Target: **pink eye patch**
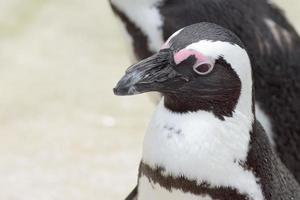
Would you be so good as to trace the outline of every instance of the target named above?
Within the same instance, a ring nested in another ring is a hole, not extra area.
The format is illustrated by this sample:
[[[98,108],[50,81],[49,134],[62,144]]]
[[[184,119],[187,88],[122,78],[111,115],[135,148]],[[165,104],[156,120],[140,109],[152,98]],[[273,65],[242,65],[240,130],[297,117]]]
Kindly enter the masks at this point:
[[[176,53],[175,52],[174,59],[175,63],[178,64],[179,64],[191,56],[195,56],[195,57],[197,60],[195,64],[195,66],[206,63],[211,64],[211,60],[199,52],[191,49],[184,49],[180,51]]]

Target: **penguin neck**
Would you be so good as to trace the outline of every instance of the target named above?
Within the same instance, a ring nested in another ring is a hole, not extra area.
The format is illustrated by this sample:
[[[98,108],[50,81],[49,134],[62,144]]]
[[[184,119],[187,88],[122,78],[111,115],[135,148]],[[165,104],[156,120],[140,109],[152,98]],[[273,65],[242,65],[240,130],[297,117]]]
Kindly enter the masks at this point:
[[[204,111],[210,112],[212,113],[221,120],[225,120],[225,117],[233,117],[233,113],[239,113],[251,117],[253,122],[255,116],[254,103],[254,99],[250,95],[254,92],[250,90],[246,92],[242,86],[241,94],[231,95],[223,95],[222,97],[218,96],[205,97],[197,96],[193,94],[189,95],[181,96],[169,94],[164,94],[164,106],[171,111],[175,113],[182,113],[182,114],[191,112]],[[237,100],[232,97],[237,96],[235,97],[240,98]],[[236,90],[236,94],[240,92],[239,90]]]
[[[184,113],[201,111],[205,111],[213,113],[215,116],[221,120],[225,120],[225,117],[232,117],[233,115],[234,110],[236,101],[235,101],[229,97],[230,98],[226,98],[225,95],[221,101],[219,98],[217,100],[215,96],[202,98],[200,95],[200,97],[196,97],[195,95],[184,96],[170,95],[164,95],[164,106],[171,111],[175,113]]]

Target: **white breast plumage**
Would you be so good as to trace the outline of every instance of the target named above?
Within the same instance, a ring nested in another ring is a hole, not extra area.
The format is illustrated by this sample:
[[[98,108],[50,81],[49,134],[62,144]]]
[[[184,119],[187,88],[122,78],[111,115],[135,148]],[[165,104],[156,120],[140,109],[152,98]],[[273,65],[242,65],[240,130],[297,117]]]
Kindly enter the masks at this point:
[[[252,172],[243,168],[240,164],[246,161],[249,149],[250,135],[252,120],[241,113],[235,112],[233,117],[227,118],[223,121],[216,117],[211,113],[203,111],[183,114],[171,112],[165,108],[162,99],[145,136],[143,154],[143,162],[154,168],[158,166],[166,169],[166,175],[170,175],[176,178],[183,175],[190,180],[196,180],[199,184],[204,182],[209,184],[214,187],[228,187],[236,189],[242,194],[248,195],[254,199],[259,200],[263,200],[263,194],[257,179]]]

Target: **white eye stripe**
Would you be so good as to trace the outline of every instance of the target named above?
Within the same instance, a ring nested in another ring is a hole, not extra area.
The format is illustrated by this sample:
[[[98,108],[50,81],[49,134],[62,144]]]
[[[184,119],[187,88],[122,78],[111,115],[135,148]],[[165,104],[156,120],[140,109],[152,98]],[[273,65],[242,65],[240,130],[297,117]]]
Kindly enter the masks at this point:
[[[193,67],[194,72],[200,75],[206,75],[210,73],[213,69],[214,68],[214,64],[210,62],[203,62],[201,63],[196,63]]]

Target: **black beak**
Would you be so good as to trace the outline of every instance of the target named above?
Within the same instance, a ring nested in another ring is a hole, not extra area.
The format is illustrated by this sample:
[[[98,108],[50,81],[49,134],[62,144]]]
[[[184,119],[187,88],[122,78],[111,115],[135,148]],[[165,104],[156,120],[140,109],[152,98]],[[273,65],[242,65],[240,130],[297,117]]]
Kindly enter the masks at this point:
[[[173,60],[171,51],[169,49],[165,49],[154,55],[134,65],[127,69],[126,73],[118,83],[114,90],[114,94],[119,96],[132,95],[153,91],[161,92],[164,87],[162,83],[177,76],[177,72],[173,69],[172,64]]]

